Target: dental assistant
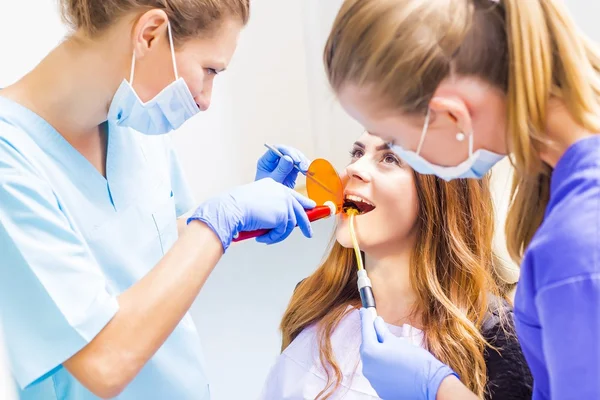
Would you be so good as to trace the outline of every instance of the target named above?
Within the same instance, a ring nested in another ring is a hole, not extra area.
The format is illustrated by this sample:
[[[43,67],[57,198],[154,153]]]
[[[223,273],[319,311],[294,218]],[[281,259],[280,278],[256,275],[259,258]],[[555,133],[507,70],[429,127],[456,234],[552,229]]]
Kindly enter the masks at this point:
[[[436,175],[444,179],[480,178],[508,153],[516,166],[511,201],[506,226],[508,245],[512,258],[523,265],[515,299],[515,328],[534,379],[534,399],[600,399],[600,169],[600,51],[576,26],[564,3],[557,0],[345,0],[334,24],[324,52],[327,75],[344,109],[370,132],[389,142],[392,149],[417,172]],[[390,334],[381,317],[374,320],[362,309],[362,371],[383,399],[475,399],[452,370],[426,351]]]
[[[238,231],[272,229],[258,241],[271,244],[285,239],[297,224],[306,236],[313,234],[305,211],[315,203],[293,191],[296,175],[293,162],[306,170],[308,161],[296,150],[281,146],[282,159],[269,151],[258,161],[257,181],[208,200],[195,210],[187,222],[176,220],[195,206],[167,133],[209,107],[213,78],[228,65],[236,45],[238,34],[249,18],[249,0],[60,0],[64,17],[73,26],[74,33],[44,58],[38,66],[13,85],[0,91],[0,310],[12,371],[22,399],[93,399],[100,398],[137,399],[210,399],[210,391],[202,360],[202,352],[196,328],[187,312],[212,270]],[[200,156],[208,150],[197,148]]]

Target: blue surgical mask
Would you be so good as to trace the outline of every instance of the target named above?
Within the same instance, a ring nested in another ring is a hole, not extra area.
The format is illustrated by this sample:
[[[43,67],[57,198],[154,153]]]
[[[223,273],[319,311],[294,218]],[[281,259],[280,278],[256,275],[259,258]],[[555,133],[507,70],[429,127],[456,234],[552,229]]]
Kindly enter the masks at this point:
[[[167,133],[178,128],[185,122],[200,111],[185,81],[178,76],[170,22],[168,24],[168,34],[175,77],[175,81],[171,83],[152,99],[145,103],[141,101],[132,86],[134,77],[135,63],[135,54],[133,54],[131,72],[129,82],[124,79],[115,94],[109,108],[108,121],[123,127],[127,127],[148,135],[158,135]]]
[[[469,154],[468,159],[456,166],[448,167],[436,165],[423,158],[420,154],[428,128],[430,114],[428,109],[422,133],[416,152],[406,150],[397,145],[390,145],[391,150],[393,151],[414,170],[421,174],[433,174],[444,180],[449,181],[454,179],[469,178],[481,179],[498,162],[506,156],[482,149],[473,152],[473,133],[468,135]]]

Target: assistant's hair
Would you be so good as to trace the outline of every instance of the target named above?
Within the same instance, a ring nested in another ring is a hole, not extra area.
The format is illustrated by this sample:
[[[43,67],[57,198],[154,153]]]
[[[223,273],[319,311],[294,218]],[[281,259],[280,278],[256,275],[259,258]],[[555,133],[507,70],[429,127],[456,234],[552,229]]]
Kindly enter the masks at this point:
[[[513,261],[520,262],[524,251],[541,223],[548,202],[551,170],[539,157],[541,145],[551,145],[545,133],[549,100],[553,97],[561,99],[576,122],[591,132],[600,132],[600,52],[589,39],[580,32],[561,0],[346,0],[337,16],[324,51],[325,68],[332,87],[337,92],[347,83],[368,86],[384,106],[406,113],[424,114],[430,100],[441,81],[453,75],[478,77],[507,93],[507,139],[515,172],[506,227],[507,246]]]
[[[160,9],[166,12],[172,27],[174,39],[181,41],[211,32],[226,18],[237,18],[244,25],[248,22],[250,10],[250,0],[59,0],[63,19],[75,30],[81,30],[91,36],[99,34],[124,15],[137,12],[141,13],[153,9]]]
[[[421,316],[427,349],[439,359],[450,366],[470,389],[479,394],[483,393],[487,378],[484,354],[486,342],[480,330],[492,304],[507,297],[507,288],[499,273],[500,263],[493,251],[494,215],[488,176],[481,180],[456,180],[446,182],[431,175],[415,174],[415,183],[418,197],[417,240],[411,256],[410,281],[419,299],[414,309]],[[330,339],[334,330],[346,313],[348,306],[360,307],[360,299],[357,287],[357,266],[353,251],[334,242],[324,263],[298,286],[290,301],[281,323],[284,350],[302,330],[312,324],[317,324],[320,360],[328,376],[327,385],[317,398],[326,399],[338,388],[342,380],[341,371],[334,358]],[[506,321],[501,314],[501,322]]]

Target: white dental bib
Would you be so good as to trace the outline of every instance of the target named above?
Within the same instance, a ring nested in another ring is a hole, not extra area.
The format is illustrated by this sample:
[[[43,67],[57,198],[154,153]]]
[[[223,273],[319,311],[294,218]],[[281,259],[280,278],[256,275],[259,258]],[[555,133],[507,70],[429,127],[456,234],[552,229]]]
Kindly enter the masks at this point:
[[[320,362],[317,331],[317,327],[313,325],[302,331],[277,359],[269,374],[259,400],[313,400],[326,387],[327,375]],[[359,351],[362,340],[360,316],[358,309],[352,309],[341,321],[332,334],[331,341],[334,356],[344,376],[341,385],[330,399],[335,400],[365,400],[380,399],[377,394],[363,374]],[[388,328],[396,336],[405,338],[415,345],[422,346],[424,337],[423,332],[407,324],[400,327],[387,324]]]

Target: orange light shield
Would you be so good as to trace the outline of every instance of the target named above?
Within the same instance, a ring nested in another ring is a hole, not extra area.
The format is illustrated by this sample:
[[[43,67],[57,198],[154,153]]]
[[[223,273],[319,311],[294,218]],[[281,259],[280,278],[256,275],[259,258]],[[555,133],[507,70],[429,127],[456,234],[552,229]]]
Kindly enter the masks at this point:
[[[306,174],[306,186],[308,197],[317,203],[318,206],[323,205],[328,201],[333,202],[337,208],[337,212],[340,212],[343,204],[343,185],[338,173],[332,165],[326,159],[315,159],[310,165]]]

